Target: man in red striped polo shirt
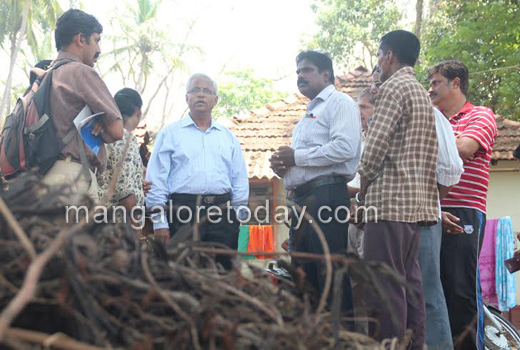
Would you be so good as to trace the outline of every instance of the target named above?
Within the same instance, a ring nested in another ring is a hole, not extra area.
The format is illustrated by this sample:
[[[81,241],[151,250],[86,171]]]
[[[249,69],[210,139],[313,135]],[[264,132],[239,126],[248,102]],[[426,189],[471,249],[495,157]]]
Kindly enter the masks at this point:
[[[483,238],[486,215],[486,202],[489,180],[489,171],[492,151],[497,135],[497,128],[494,114],[489,108],[473,105],[467,100],[469,77],[468,69],[462,62],[450,60],[441,62],[428,70],[430,85],[429,93],[432,101],[444,114],[452,125],[456,138],[458,152],[464,163],[464,172],[459,183],[453,187],[441,203],[443,212],[443,233],[441,251],[441,278],[448,308],[452,335],[456,338],[461,335],[477,316],[475,331],[466,336],[461,345],[460,349],[483,349],[483,318],[478,269],[478,256]]]

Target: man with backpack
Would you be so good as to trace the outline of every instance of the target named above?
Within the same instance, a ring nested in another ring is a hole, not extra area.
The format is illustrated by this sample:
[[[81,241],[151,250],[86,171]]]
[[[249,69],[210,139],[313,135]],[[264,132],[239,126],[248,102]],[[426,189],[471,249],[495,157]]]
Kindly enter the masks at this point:
[[[56,47],[59,53],[57,58],[52,64],[52,83],[49,96],[51,119],[54,125],[57,139],[62,142],[63,146],[54,164],[44,176],[44,182],[50,185],[70,184],[73,191],[87,193],[96,202],[98,198],[98,188],[95,173],[103,171],[106,163],[106,154],[104,143],[111,143],[123,138],[123,123],[119,109],[107,87],[97,72],[92,68],[100,54],[99,41],[103,28],[95,17],[80,10],[70,9],[57,19],[55,35]],[[86,107],[90,109],[91,114],[102,112],[92,132],[93,135],[101,135],[103,142],[96,153],[85,145],[73,122],[77,115]]]

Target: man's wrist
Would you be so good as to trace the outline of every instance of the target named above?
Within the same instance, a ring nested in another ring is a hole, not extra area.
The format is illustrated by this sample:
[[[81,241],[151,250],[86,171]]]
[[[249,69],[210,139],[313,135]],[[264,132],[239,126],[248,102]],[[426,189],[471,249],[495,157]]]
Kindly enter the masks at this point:
[[[248,217],[250,215],[248,211],[248,207],[244,205],[239,205],[241,206],[233,206],[233,208],[235,211],[236,215],[240,222],[241,221],[245,221]]]
[[[357,205],[359,206],[363,206],[365,204],[365,200],[363,195],[362,197],[360,194],[360,192],[357,192],[355,196],[355,200]]]

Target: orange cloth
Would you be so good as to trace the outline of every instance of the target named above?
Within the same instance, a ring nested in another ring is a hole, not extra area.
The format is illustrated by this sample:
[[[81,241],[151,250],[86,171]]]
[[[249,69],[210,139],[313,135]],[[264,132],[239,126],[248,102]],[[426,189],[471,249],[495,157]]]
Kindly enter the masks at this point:
[[[273,229],[271,225],[251,225],[249,231],[249,241],[247,251],[250,252],[273,252],[274,250]],[[267,259],[271,258],[270,256],[258,255],[257,258],[260,259]]]

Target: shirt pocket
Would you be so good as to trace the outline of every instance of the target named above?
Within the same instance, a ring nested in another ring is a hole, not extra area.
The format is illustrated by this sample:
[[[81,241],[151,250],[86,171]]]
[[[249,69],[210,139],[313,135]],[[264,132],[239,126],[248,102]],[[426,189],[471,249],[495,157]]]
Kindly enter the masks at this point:
[[[219,175],[223,176],[227,176],[230,172],[233,166],[232,160],[233,154],[233,145],[226,140],[222,138],[220,138],[211,149],[212,157],[214,161],[214,167],[213,171]]]
[[[317,117],[306,117],[305,123],[302,128],[301,133],[301,138],[304,143],[309,147],[320,146],[329,141],[329,127],[324,117],[315,116]]]
[[[171,156],[171,164],[172,166],[171,171],[177,173],[181,173],[182,175],[193,176],[195,167],[200,160],[200,153],[202,152],[198,152],[197,147],[189,147],[189,145],[183,145],[182,143],[178,143],[174,145],[173,153],[172,151]]]

